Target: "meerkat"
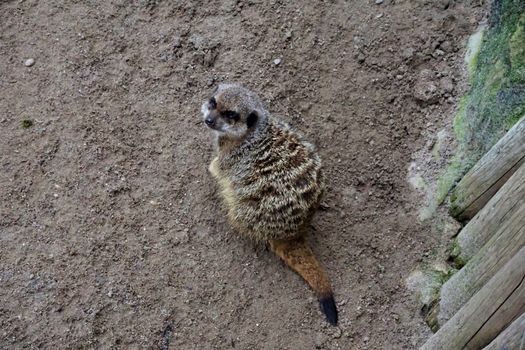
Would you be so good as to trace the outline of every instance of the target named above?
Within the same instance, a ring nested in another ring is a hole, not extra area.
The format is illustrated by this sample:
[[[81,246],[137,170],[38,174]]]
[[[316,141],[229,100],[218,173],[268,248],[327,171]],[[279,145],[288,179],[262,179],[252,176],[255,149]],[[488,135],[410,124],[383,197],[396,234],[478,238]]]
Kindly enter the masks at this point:
[[[216,154],[208,169],[218,183],[223,200],[227,208],[227,216],[235,231],[267,246],[306,281],[316,294],[328,322],[333,325],[337,325],[338,315],[331,286],[325,270],[316,259],[304,236],[313,215],[319,205],[324,189],[324,181],[321,169],[321,162],[314,146],[288,124],[270,115],[256,93],[236,84],[220,84],[215,89],[211,98],[202,105],[203,122],[214,131]]]

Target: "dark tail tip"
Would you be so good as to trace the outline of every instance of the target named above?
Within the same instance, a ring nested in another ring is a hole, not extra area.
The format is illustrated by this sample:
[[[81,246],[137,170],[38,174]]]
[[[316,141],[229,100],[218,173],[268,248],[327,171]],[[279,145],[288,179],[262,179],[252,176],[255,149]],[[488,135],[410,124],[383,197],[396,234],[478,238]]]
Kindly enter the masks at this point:
[[[333,296],[334,295],[330,295],[330,296],[320,298],[319,300],[321,309],[325,315],[327,320],[331,325],[336,326],[338,321],[338,313]]]

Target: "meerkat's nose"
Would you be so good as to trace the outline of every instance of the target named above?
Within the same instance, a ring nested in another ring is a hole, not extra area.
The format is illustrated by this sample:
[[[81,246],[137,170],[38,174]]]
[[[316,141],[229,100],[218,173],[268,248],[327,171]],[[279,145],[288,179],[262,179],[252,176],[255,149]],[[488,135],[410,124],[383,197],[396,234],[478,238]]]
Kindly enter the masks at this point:
[[[214,125],[215,124],[215,120],[213,118],[209,117],[208,116],[205,120],[206,125],[210,126],[210,127]]]

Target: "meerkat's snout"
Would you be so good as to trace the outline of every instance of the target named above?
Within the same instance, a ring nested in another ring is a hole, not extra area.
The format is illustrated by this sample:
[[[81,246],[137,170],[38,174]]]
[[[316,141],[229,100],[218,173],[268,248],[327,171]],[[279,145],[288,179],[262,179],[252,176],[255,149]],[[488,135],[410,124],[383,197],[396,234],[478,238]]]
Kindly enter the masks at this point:
[[[210,105],[210,101],[205,101],[201,107],[201,110],[204,123],[210,128],[216,130],[217,130],[217,117],[213,112],[213,108],[209,108],[211,107],[215,107]]]
[[[205,121],[206,125],[210,127],[211,129],[215,125],[215,121],[211,116],[207,116],[205,119]]]
[[[209,128],[218,132],[225,132],[226,130],[225,131],[226,126],[220,115],[214,110],[208,110],[203,116],[203,120],[204,122]]]

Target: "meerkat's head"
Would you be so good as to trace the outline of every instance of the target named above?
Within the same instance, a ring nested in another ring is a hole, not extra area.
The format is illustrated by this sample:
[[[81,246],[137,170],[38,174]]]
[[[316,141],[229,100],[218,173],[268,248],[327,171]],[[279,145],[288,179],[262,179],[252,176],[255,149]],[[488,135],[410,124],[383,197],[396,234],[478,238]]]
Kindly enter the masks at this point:
[[[260,98],[254,92],[235,84],[220,84],[215,88],[210,99],[203,104],[201,110],[203,114],[203,119],[206,125],[223,136],[233,139],[240,139],[253,131],[267,119],[268,112],[266,111]]]

